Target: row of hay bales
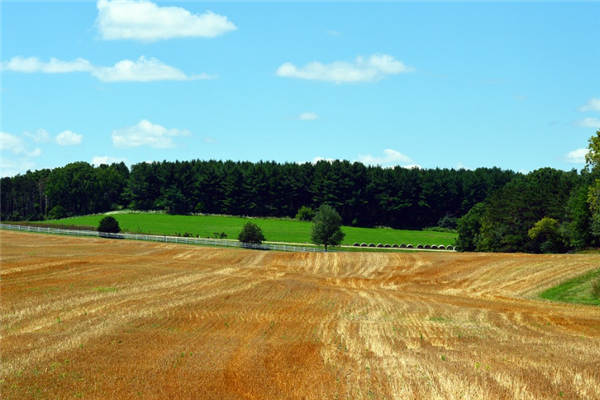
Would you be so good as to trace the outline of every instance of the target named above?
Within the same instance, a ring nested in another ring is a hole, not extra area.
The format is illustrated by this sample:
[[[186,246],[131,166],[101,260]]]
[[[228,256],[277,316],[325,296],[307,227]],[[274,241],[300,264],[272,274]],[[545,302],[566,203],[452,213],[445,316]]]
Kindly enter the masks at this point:
[[[455,247],[451,245],[431,245],[427,244],[425,245],[417,244],[419,245],[405,244],[388,244],[376,243],[378,244],[370,243],[361,243],[355,242],[352,246],[359,247],[365,247],[388,248],[393,248],[416,249],[421,249],[444,250],[455,250]]]

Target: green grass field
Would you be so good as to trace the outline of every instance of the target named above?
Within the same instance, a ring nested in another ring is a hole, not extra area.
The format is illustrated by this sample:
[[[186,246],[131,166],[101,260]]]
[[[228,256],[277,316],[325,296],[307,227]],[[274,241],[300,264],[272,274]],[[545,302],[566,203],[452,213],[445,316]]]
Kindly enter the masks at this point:
[[[592,289],[592,283],[597,280],[600,280],[600,268],[564,282],[557,286],[548,289],[541,293],[540,296],[545,299],[570,303],[597,305],[600,305],[600,297],[594,296]]]
[[[172,235],[188,233],[202,237],[212,236],[214,232],[225,232],[228,239],[236,239],[243,225],[248,221],[252,221],[261,227],[267,241],[298,243],[310,243],[311,223],[288,219],[266,218],[247,218],[227,216],[196,216],[143,213],[119,213],[112,215],[117,219],[122,230],[126,232],[139,233]],[[355,242],[401,244],[410,244],[453,245],[456,237],[455,233],[443,232],[408,230],[401,230],[382,228],[361,228],[344,226],[342,229],[346,234],[343,244],[351,244]],[[98,214],[67,218],[57,220],[39,221],[50,224],[87,226],[95,229],[103,215]]]

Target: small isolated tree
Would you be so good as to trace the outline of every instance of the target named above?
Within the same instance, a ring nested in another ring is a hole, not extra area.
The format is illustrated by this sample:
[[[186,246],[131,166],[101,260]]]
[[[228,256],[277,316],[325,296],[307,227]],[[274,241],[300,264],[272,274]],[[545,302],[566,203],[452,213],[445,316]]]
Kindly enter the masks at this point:
[[[242,229],[242,230],[238,236],[238,239],[240,242],[247,243],[259,244],[266,239],[265,238],[260,227],[252,222],[247,222]]]
[[[537,246],[542,253],[560,252],[564,251],[564,245],[563,238],[560,232],[558,221],[552,218],[545,217],[535,223],[533,227],[528,232],[529,238],[536,242]]]
[[[110,216],[105,216],[107,217],[102,218],[99,223],[98,230],[99,232],[112,233],[116,233],[120,232],[120,228],[118,222],[114,217]]]
[[[295,218],[301,221],[310,221],[314,218],[315,214],[314,210],[311,208],[307,206],[302,206],[298,211]]]
[[[313,225],[311,235],[312,242],[319,245],[324,245],[326,252],[327,250],[328,246],[335,246],[340,244],[345,235],[341,230],[342,219],[335,209],[328,205],[325,204],[320,206],[313,220]]]

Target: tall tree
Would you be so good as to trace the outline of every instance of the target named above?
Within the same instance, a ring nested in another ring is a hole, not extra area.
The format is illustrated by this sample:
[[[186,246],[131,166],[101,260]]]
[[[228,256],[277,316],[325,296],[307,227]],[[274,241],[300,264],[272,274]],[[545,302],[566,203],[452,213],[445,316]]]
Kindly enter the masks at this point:
[[[313,220],[313,225],[311,235],[312,242],[319,245],[324,245],[326,252],[329,246],[335,246],[340,244],[345,235],[341,230],[342,219],[335,209],[328,205],[325,204],[320,206]]]

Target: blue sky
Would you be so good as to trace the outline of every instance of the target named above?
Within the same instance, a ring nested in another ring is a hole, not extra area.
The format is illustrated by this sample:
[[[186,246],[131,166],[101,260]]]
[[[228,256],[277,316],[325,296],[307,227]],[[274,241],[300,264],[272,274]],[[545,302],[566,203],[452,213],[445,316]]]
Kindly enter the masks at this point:
[[[524,172],[546,166],[564,169],[582,168],[587,141],[600,125],[600,2],[416,3],[395,2],[379,3],[196,2],[102,1],[94,2],[1,2],[1,77],[0,174],[4,176],[80,160],[90,162],[125,160],[128,164],[156,160],[223,159],[303,162],[319,159],[345,159],[372,164],[452,168],[500,167]]]

